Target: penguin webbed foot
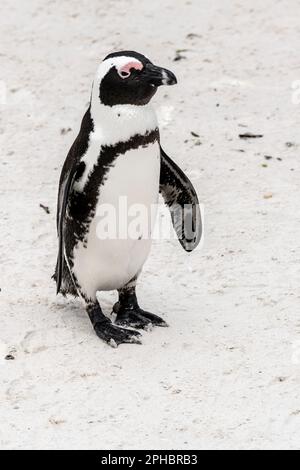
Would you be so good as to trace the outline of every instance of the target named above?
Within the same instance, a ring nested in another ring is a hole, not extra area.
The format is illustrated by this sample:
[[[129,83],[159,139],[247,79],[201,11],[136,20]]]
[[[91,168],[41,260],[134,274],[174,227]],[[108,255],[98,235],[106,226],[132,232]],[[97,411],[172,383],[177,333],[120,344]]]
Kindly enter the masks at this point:
[[[103,340],[112,347],[116,348],[119,344],[126,343],[130,343],[141,344],[141,340],[138,338],[141,336],[139,332],[132,330],[124,329],[126,328],[121,328],[113,324],[109,321],[110,322],[104,325],[102,324],[97,324],[93,327],[98,337]]]
[[[168,325],[162,318],[156,315],[149,312],[142,310],[139,306],[124,307],[118,302],[114,305],[113,310],[117,315],[116,319],[115,324],[122,326],[126,326],[141,329],[148,329],[154,326],[167,327]]]
[[[130,343],[141,344],[140,335],[139,331],[130,330],[114,325],[109,318],[108,318],[103,314],[99,305],[93,305],[87,307],[87,311],[94,328],[96,334],[100,339],[104,341],[112,347],[116,348],[119,344],[126,343]]]

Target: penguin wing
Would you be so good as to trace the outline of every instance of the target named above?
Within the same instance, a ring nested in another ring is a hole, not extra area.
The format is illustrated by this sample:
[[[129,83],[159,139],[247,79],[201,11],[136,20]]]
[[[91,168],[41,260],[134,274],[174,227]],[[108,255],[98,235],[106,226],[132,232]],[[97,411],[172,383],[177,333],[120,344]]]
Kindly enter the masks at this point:
[[[188,252],[192,251],[196,248],[200,241],[202,236],[202,220],[200,206],[196,192],[191,182],[182,170],[178,166],[164,151],[160,146],[161,158],[160,187],[160,192],[164,199],[165,203],[169,208],[171,215],[172,223],[180,243],[184,249]]]
[[[64,230],[65,218],[70,194],[71,194],[74,182],[78,178],[78,174],[83,172],[84,168],[81,167],[86,165],[82,162],[78,164],[75,163],[63,176],[64,176],[60,184],[58,201],[57,220],[57,227],[59,243],[58,252],[56,275],[57,293],[59,293],[61,287],[64,264],[65,260],[64,251]]]
[[[80,131],[71,148],[68,154],[63,167],[60,178],[57,211],[57,229],[59,242],[57,263],[55,277],[57,285],[57,293],[59,293],[62,283],[63,271],[65,259],[64,252],[64,229],[66,213],[70,195],[72,192],[74,182],[83,174],[85,167],[85,163],[81,159],[88,147],[89,135],[93,127],[90,114],[90,108],[89,108],[83,118]]]

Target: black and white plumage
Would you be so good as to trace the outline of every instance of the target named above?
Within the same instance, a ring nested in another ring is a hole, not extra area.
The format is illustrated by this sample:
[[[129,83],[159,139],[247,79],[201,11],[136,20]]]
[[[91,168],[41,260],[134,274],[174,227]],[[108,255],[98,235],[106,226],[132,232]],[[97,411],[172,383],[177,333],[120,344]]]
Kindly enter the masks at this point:
[[[165,322],[159,317],[141,309],[138,304],[135,291],[136,281],[150,250],[151,238],[100,239],[97,235],[98,211],[107,203],[120,210],[120,197],[126,197],[128,205],[141,204],[148,208],[158,203],[159,191],[170,210],[174,228],[184,249],[191,251],[198,245],[202,233],[201,217],[197,195],[189,179],[161,148],[156,114],[149,102],[160,85],[171,85],[177,82],[173,73],[163,68],[154,66],[145,56],[131,51],[109,54],[99,66],[93,86],[90,104],[83,118],[80,131],[70,150],[63,167],[59,185],[57,220],[59,247],[55,277],[58,292],[79,296],[84,299],[88,313],[97,335],[113,346],[126,342],[140,342],[138,332],[119,327],[124,326],[144,328],[151,323],[155,325],[166,326]],[[117,289],[119,293],[119,302],[113,307],[118,316],[115,325],[102,312],[96,297],[97,291]],[[182,217],[183,206],[189,206],[190,210]]]

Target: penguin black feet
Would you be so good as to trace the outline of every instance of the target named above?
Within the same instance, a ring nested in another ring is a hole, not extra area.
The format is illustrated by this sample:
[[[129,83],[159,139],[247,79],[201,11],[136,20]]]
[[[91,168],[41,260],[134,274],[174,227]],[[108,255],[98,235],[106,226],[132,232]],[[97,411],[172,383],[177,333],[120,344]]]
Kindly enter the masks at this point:
[[[95,331],[98,337],[103,340],[111,346],[116,348],[119,344],[126,343],[130,343],[141,344],[139,337],[141,336],[139,332],[133,330],[129,330],[113,325],[110,319],[107,318],[102,312],[99,304],[89,304],[87,307],[87,312],[91,321]]]
[[[140,329],[146,329],[146,330],[152,326],[156,326],[167,327],[168,325],[162,318],[154,314],[145,311],[138,307],[134,308],[133,310],[126,308],[122,308],[119,302],[114,305],[113,310],[117,314],[116,323],[118,325],[127,326]]]
[[[119,291],[119,301],[114,305],[113,310],[117,315],[115,324],[123,326],[127,326],[140,329],[148,329],[154,326],[167,327],[168,325],[163,319],[158,316],[151,313],[143,310],[139,307],[136,296],[134,287],[129,288],[125,288]]]

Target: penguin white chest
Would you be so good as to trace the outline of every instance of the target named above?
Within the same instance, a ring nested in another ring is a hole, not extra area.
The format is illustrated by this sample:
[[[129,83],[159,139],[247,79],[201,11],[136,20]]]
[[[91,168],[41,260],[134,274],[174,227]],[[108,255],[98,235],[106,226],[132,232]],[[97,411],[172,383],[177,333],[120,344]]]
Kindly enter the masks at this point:
[[[121,288],[135,276],[141,269],[148,256],[151,246],[151,230],[156,214],[156,206],[158,201],[160,169],[160,151],[158,141],[128,151],[117,156],[99,188],[99,194],[95,214],[89,225],[89,230],[84,242],[78,244],[74,250],[74,260],[73,271],[82,289],[88,297],[93,298],[97,290],[111,290]]]

